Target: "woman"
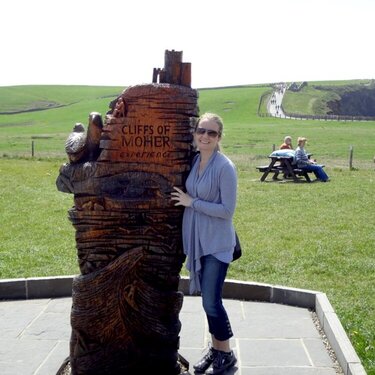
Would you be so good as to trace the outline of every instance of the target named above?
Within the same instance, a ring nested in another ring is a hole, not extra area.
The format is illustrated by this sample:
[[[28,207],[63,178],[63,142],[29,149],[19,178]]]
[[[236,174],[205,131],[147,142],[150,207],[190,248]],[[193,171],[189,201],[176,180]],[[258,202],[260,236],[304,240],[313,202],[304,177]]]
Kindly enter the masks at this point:
[[[182,227],[184,251],[187,256],[187,268],[190,274],[190,293],[201,292],[203,307],[205,311],[212,340],[212,344],[207,353],[198,363],[193,366],[195,371],[208,374],[220,374],[235,364],[237,360],[230,346],[229,340],[233,335],[228,317],[222,302],[222,290],[228,267],[233,258],[233,251],[235,244],[235,233],[232,220],[236,205],[237,189],[237,175],[235,166],[225,155],[220,152],[219,143],[223,133],[223,123],[221,118],[215,114],[207,113],[200,117],[194,133],[194,140],[199,152],[193,161],[192,168],[186,182],[186,193],[176,187],[172,195],[172,200],[176,201],[175,206],[181,205],[185,207]]]
[[[298,145],[295,151],[295,158],[298,168],[313,172],[317,178],[323,182],[327,182],[329,179],[328,175],[324,172],[323,166],[319,165],[314,161],[309,159],[308,155],[304,149],[307,139],[303,137],[299,137],[297,141]]]

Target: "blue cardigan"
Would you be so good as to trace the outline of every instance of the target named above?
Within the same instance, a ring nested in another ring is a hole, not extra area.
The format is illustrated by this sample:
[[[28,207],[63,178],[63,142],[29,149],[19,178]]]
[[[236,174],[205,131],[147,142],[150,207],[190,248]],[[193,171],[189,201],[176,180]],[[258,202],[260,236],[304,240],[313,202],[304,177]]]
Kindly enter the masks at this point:
[[[184,251],[187,256],[187,268],[190,273],[190,292],[200,291],[199,272],[201,268],[200,259],[203,255],[214,254],[220,259],[231,260],[235,241],[235,233],[232,220],[235,210],[237,194],[237,175],[235,166],[228,157],[217,151],[213,153],[204,170],[199,174],[200,154],[195,157],[191,171],[186,182],[186,191],[193,199],[192,205],[184,210],[182,231]]]

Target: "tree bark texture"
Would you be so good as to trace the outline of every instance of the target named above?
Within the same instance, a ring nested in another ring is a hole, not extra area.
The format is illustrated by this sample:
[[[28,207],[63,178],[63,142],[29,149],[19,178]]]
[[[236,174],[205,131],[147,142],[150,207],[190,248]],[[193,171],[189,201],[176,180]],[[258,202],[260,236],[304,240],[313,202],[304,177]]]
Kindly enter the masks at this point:
[[[165,375],[181,373],[178,358],[180,324],[179,316],[184,296],[178,291],[179,275],[185,257],[182,250],[181,227],[183,209],[175,206],[169,197],[174,185],[183,189],[189,171],[192,154],[192,131],[194,120],[198,115],[197,92],[189,87],[165,83],[154,83],[128,87],[112,105],[112,109],[107,113],[103,126],[97,112],[91,115],[87,134],[98,134],[97,128],[101,126],[100,137],[94,142],[98,148],[97,152],[81,153],[96,156],[79,159],[71,157],[70,162],[62,166],[56,184],[60,191],[74,194],[74,207],[69,210],[69,217],[76,231],[76,243],[80,270],[81,274],[74,279],[72,296],[70,358],[72,374],[134,374],[161,373]],[[89,129],[97,123],[96,132]]]

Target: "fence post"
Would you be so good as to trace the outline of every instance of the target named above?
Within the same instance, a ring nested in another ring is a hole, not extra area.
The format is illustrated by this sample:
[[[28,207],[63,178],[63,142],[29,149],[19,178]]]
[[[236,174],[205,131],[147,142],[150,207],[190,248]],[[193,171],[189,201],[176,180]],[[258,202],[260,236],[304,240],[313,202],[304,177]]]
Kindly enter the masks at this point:
[[[354,146],[350,145],[349,150],[349,169],[352,170],[353,168],[353,147]]]
[[[32,139],[31,146],[31,153],[33,159],[34,157],[34,142]]]
[[[275,143],[274,145],[273,143],[272,150],[273,151],[277,150],[276,149]]]

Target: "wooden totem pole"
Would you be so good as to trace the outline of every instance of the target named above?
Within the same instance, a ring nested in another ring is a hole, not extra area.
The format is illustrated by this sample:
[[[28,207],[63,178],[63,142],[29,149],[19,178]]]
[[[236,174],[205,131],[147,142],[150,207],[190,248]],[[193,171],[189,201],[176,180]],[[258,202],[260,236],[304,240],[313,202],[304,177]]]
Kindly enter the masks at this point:
[[[73,375],[108,374],[180,374],[182,370],[178,352],[180,327],[179,314],[184,296],[178,291],[179,275],[184,259],[181,236],[182,208],[175,207],[169,196],[175,186],[182,188],[189,171],[192,152],[192,128],[198,115],[197,92],[190,87],[190,63],[182,63],[182,52],[165,51],[165,68],[154,69],[153,83],[128,87],[110,104],[111,110],[107,113],[103,125],[101,115],[95,112],[90,114],[87,132],[82,124],[76,124],[66,143],[66,149],[70,162],[62,165],[56,183],[60,191],[74,194],[74,207],[69,210],[69,217],[76,231],[76,243],[81,274],[74,279],[72,294],[70,361],[71,370]]]

